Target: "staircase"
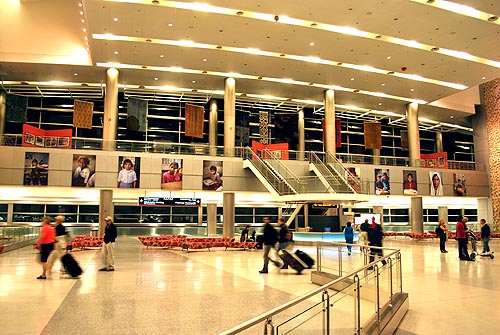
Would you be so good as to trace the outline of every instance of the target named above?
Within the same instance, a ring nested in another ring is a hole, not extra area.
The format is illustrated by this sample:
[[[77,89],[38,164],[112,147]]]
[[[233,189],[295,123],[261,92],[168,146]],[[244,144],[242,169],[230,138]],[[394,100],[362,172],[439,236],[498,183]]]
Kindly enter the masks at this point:
[[[325,185],[331,193],[349,193],[354,194],[359,193],[360,187],[359,179],[355,178],[350,171],[345,168],[340,161],[335,162],[335,164],[326,164],[313,152],[309,153],[310,170],[314,172]],[[333,155],[332,157],[336,159]]]

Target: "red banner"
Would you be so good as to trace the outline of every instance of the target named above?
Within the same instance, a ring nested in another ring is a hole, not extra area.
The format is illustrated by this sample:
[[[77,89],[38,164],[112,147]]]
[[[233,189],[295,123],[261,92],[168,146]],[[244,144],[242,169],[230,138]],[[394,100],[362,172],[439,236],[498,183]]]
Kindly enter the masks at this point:
[[[71,148],[72,140],[72,129],[52,130],[43,130],[39,128],[34,127],[24,123],[23,128],[23,137],[22,146],[27,147]]]

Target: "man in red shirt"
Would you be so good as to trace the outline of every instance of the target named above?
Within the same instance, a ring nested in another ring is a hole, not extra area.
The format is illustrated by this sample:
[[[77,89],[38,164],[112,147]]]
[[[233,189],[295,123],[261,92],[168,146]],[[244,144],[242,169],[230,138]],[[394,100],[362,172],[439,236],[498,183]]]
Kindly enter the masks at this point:
[[[458,247],[459,255],[460,260],[473,261],[470,257],[468,253],[467,247],[468,243],[468,238],[467,234],[469,231],[466,227],[465,223],[469,220],[468,219],[467,217],[463,217],[459,215],[457,224],[456,225],[456,235],[458,243]]]

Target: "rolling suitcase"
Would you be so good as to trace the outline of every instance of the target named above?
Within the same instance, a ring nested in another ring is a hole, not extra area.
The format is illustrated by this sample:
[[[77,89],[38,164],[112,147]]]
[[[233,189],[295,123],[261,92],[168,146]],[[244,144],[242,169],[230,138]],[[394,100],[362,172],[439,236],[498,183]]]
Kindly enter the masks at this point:
[[[81,275],[83,271],[72,255],[68,254],[65,254],[62,258],[61,260],[64,267],[67,273],[68,273],[74,278],[76,278]]]
[[[295,253],[295,255],[299,258],[306,264],[307,268],[312,268],[315,262],[309,255],[304,252],[300,250],[296,250]]]
[[[288,266],[297,271],[298,274],[302,274],[300,273],[306,268],[306,264],[302,262],[302,260],[295,255],[290,253],[285,250],[279,250],[278,253],[281,258],[284,262],[288,263]]]

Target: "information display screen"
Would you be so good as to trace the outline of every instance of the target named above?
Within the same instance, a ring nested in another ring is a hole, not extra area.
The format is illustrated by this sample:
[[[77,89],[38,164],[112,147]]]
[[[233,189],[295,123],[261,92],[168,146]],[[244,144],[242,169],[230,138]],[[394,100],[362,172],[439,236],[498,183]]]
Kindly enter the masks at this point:
[[[201,198],[181,198],[159,197],[139,197],[139,206],[184,206],[197,207],[201,206]]]

